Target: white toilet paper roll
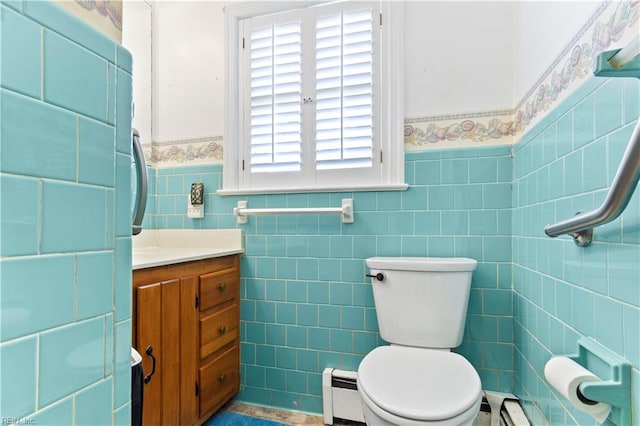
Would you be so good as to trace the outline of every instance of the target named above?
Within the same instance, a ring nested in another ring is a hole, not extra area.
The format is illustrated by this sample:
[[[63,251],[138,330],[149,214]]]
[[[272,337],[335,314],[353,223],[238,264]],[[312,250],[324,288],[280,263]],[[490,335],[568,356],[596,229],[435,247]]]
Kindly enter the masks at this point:
[[[547,380],[554,388],[580,410],[590,415],[601,424],[608,417],[611,407],[609,404],[599,402],[595,404],[589,404],[581,400],[578,395],[578,387],[581,383],[598,381],[602,381],[591,372],[572,360],[566,357],[559,356],[552,358],[546,363],[544,373]]]

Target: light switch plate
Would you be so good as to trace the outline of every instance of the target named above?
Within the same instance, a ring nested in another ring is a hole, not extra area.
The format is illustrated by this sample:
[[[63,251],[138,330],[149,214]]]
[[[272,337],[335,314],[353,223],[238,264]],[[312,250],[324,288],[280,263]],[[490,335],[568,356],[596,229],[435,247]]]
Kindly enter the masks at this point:
[[[203,218],[204,216],[204,202],[203,204],[199,204],[197,205],[191,204],[191,196],[189,193],[187,196],[187,216],[190,218]]]

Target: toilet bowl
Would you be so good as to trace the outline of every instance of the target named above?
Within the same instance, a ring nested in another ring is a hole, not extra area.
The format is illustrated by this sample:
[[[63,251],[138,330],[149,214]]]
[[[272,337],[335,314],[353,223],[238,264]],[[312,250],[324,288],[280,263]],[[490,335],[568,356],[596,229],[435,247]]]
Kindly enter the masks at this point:
[[[403,425],[473,425],[479,412],[482,399],[482,385],[477,371],[464,357],[449,350],[460,345],[462,341],[472,274],[478,261],[465,258],[402,258],[374,257],[365,261],[369,267],[380,334],[390,345],[376,348],[364,357],[358,369],[358,390],[361,397],[365,420],[369,426]]]
[[[395,346],[383,346],[375,349],[364,358],[358,370],[358,389],[363,402],[363,408],[367,422],[370,426],[403,425],[473,425],[479,411],[482,399],[481,381],[475,369],[464,357],[452,352],[430,349]]]

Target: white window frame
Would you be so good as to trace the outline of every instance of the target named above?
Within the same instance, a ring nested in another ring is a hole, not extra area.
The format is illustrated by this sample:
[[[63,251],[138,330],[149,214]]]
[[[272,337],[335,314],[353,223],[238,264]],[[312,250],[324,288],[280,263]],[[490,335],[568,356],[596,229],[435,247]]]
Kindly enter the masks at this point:
[[[302,186],[288,180],[283,180],[282,185],[277,187],[271,186],[264,188],[255,186],[244,187],[242,164],[243,156],[240,140],[244,131],[241,127],[241,118],[243,104],[241,98],[241,51],[240,22],[245,19],[295,9],[331,3],[327,1],[283,2],[266,2],[258,1],[225,5],[225,61],[226,65],[224,158],[223,167],[223,188],[217,192],[222,195],[283,193],[336,192],[405,190],[409,187],[404,181],[404,116],[403,29],[404,7],[402,3],[385,0],[381,2],[382,28],[380,34],[380,41],[382,85],[379,93],[381,114],[379,134],[381,152],[374,153],[374,161],[382,161],[380,181],[369,184],[350,185],[348,181],[338,183],[319,183],[312,186]]]

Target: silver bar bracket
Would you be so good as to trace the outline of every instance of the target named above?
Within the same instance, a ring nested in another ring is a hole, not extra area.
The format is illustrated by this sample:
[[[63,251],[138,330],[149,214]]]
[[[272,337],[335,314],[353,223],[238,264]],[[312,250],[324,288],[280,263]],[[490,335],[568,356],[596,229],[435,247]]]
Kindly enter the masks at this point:
[[[238,201],[237,206],[234,210],[234,214],[236,217],[236,223],[239,224],[246,224],[248,221],[248,217],[246,214],[242,214],[241,211],[247,209],[249,203],[245,200],[241,200],[243,201]]]

